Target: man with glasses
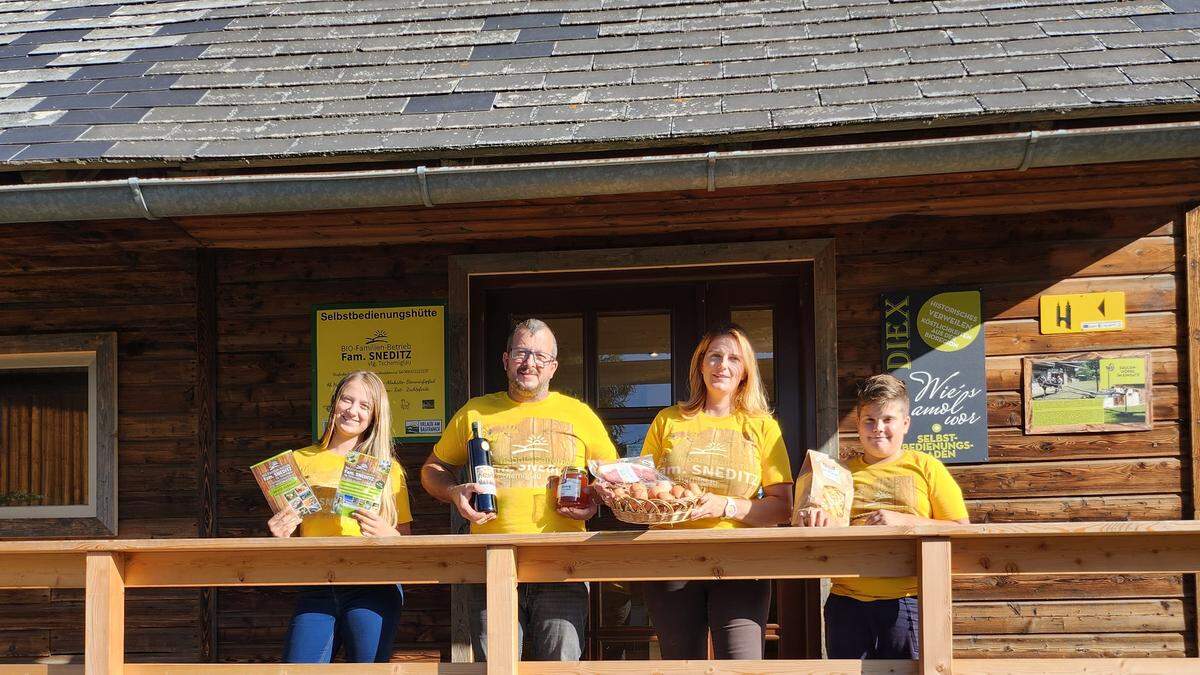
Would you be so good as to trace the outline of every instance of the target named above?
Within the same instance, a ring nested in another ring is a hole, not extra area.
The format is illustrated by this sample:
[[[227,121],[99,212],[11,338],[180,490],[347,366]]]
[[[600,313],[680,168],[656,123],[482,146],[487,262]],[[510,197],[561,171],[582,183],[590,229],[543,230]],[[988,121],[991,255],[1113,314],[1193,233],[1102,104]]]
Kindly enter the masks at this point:
[[[614,460],[619,457],[603,423],[584,402],[548,389],[557,368],[557,343],[547,324],[531,318],[516,325],[510,334],[502,360],[509,384],[506,391],[473,398],[455,413],[421,470],[421,483],[428,493],[438,500],[452,504],[471,525],[472,534],[511,534],[584,531],[584,522],[596,513],[596,503],[587,508],[557,508],[554,482],[565,466],[584,467],[589,459]],[[526,660],[553,661],[578,661],[582,654],[588,609],[588,590],[584,583],[520,584],[518,610],[522,643],[527,628],[533,653]],[[480,513],[471,508],[470,499],[477,491],[475,483],[458,483],[455,474],[467,461],[467,443],[473,421],[480,423],[483,437],[490,442],[497,487],[497,513]],[[472,585],[468,596],[473,648],[477,662],[486,660],[486,593],[483,585]]]

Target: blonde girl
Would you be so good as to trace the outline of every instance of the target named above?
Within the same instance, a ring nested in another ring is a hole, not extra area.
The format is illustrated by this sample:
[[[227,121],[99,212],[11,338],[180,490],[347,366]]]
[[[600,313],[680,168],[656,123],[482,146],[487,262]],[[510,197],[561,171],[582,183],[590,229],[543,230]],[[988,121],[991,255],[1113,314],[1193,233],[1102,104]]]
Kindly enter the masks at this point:
[[[301,536],[354,536],[379,537],[411,534],[411,518],[404,471],[392,453],[391,418],[386,389],[377,375],[366,370],[348,374],[335,387],[320,443],[295,451],[296,461],[322,505],[322,511],[302,519],[293,509],[282,510],[268,521],[270,532],[277,537],[289,537],[299,529]],[[311,588],[301,593],[285,640],[284,661],[290,663],[328,663],[343,644],[349,662],[387,662],[390,658],[395,628],[404,597],[400,585],[329,586]],[[384,499],[379,513],[358,509],[350,517],[331,513],[330,506],[348,454],[352,452],[368,454],[379,460],[390,460],[391,468],[384,484]]]

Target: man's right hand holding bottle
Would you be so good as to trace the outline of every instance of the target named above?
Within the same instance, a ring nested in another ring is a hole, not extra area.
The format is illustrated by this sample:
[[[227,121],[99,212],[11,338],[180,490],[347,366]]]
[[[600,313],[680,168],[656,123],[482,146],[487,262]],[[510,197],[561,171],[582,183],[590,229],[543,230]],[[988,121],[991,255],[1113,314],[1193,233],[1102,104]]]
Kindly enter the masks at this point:
[[[456,485],[449,490],[450,501],[456,508],[462,517],[472,523],[479,525],[486,523],[496,518],[496,513],[479,512],[472,508],[471,501],[474,495],[482,492],[477,483],[465,483]]]

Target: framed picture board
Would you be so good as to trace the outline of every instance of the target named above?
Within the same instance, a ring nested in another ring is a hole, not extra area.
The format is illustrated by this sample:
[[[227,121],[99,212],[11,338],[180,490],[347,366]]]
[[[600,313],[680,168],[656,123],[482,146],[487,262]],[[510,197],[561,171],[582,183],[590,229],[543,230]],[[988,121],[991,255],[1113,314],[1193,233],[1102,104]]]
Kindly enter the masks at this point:
[[[1149,351],[1122,351],[1118,352],[1096,352],[1023,358],[1024,429],[1027,434],[1067,433],[1143,430],[1151,430],[1153,419],[1153,391],[1151,359]]]

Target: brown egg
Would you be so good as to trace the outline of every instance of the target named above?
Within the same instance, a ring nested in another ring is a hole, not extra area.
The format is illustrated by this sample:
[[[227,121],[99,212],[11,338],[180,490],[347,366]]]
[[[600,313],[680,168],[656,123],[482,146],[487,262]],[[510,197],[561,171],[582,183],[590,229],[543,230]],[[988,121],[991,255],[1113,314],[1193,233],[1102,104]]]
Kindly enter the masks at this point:
[[[638,483],[632,485],[630,489],[630,496],[636,499],[644,499],[648,498],[648,491],[645,485]]]
[[[679,498],[683,496],[686,489],[680,485],[674,485],[670,491],[671,495],[675,498]]]
[[[687,489],[693,493],[693,496],[698,496],[703,492],[699,485],[695,482],[689,482],[686,486]]]

